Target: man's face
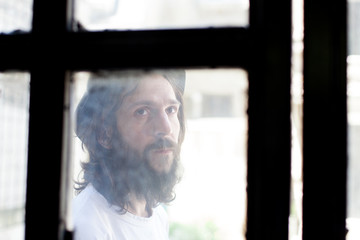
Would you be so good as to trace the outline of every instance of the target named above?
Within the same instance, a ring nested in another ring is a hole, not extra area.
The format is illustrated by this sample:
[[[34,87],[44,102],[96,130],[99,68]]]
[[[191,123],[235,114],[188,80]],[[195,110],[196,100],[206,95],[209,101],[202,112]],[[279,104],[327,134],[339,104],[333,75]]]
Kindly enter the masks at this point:
[[[180,123],[178,117],[178,112],[181,105],[177,100],[173,89],[169,82],[163,77],[159,75],[151,75],[142,79],[134,92],[127,96],[124,100],[117,112],[117,129],[127,145],[139,153],[141,157],[146,159],[151,167],[158,173],[165,173],[169,172],[174,160],[176,146],[178,142],[180,127]]]

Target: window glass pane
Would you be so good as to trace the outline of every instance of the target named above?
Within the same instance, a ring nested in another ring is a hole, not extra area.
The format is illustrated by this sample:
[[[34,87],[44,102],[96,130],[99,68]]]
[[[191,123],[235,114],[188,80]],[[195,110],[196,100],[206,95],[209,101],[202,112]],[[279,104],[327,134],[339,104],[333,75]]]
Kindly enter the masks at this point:
[[[360,239],[360,178],[358,173],[360,172],[360,160],[359,162],[360,152],[359,148],[360,140],[360,47],[359,49],[360,43],[359,39],[360,35],[360,0],[348,0],[348,50],[349,54],[348,59],[347,77],[348,83],[347,87],[348,101],[347,99],[348,107],[348,154],[349,158],[348,167],[348,180],[347,187],[348,193],[347,197],[348,201],[347,208],[347,227],[349,231],[347,235],[347,240],[353,240]]]
[[[9,33],[17,30],[26,31],[31,31],[32,15],[32,10],[33,0],[0,0],[0,33]]]
[[[291,100],[291,124],[292,130],[291,161],[291,192],[290,205],[289,228],[289,240],[298,240],[302,239],[302,200],[303,192],[302,188],[303,184],[302,173],[303,158],[302,153],[302,145],[303,139],[302,135],[303,129],[303,113],[303,58],[303,11],[303,0],[292,0],[292,24],[293,28],[292,37],[292,65]]]
[[[29,115],[29,74],[25,73],[0,73],[0,239],[19,240],[24,238],[25,222],[25,204],[27,157],[28,123]]]
[[[89,234],[120,235],[132,230],[129,221],[141,227],[134,232],[128,233],[135,238],[132,234],[148,234],[147,239],[154,234],[155,239],[163,239],[168,234],[172,240],[194,239],[219,239],[223,240],[244,239],[246,213],[247,133],[247,73],[241,69],[194,70],[102,72],[99,76],[91,75],[89,81],[89,73],[75,73],[71,88],[70,114],[77,137],[69,133],[73,146],[70,154],[74,162],[74,178],[81,182],[90,182],[80,194],[75,191],[72,203],[75,238]],[[154,225],[149,229],[147,224],[150,218]],[[90,231],[92,223],[98,228]],[[181,176],[180,182],[176,182],[176,176]],[[186,79],[184,94],[181,93]],[[99,209],[96,213],[90,209]],[[184,142],[182,136],[185,130]],[[122,226],[122,230],[115,226]]]
[[[106,0],[102,1],[86,0],[76,0],[76,13],[75,11],[76,20],[80,22],[83,27],[88,30],[119,29],[148,29],[181,28],[207,27],[212,26],[247,26],[249,21],[249,0],[184,0],[180,1],[172,0]]]

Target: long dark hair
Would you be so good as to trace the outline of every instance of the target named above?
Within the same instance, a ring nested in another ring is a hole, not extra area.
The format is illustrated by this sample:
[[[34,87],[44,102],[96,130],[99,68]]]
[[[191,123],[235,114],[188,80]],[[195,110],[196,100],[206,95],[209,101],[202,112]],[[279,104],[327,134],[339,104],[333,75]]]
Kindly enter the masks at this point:
[[[184,77],[184,71],[105,71],[101,72],[92,73],[89,82],[87,91],[81,100],[76,111],[76,127],[75,131],[89,155],[89,160],[82,163],[83,179],[76,182],[77,186],[75,188],[79,194],[90,182],[107,200],[112,205],[119,206],[122,213],[126,213],[126,207],[131,205],[129,197],[130,190],[143,196],[147,203],[147,210],[151,215],[151,209],[159,203],[167,203],[173,200],[175,197],[173,190],[174,185],[181,179],[178,173],[179,155],[181,145],[184,139],[185,131],[185,126],[183,105]],[[181,104],[178,113],[178,117],[180,124],[180,132],[178,142],[178,148],[175,154],[174,165],[169,174],[163,176],[159,176],[151,172],[145,161],[137,160],[140,156],[134,156],[135,153],[128,151],[128,147],[122,140],[122,136],[116,131],[116,112],[122,103],[123,99],[135,90],[140,80],[147,74],[156,74],[164,76],[172,86],[177,99]],[[111,138],[107,138],[108,143],[117,147],[106,148],[99,141],[104,140],[104,136],[108,136],[107,131],[113,131]]]

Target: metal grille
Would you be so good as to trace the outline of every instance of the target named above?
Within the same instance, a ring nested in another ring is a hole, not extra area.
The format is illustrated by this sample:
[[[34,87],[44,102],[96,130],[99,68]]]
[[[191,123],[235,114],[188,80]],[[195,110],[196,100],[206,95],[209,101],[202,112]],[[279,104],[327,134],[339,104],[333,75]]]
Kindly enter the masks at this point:
[[[6,239],[11,240],[20,239],[24,239],[25,200],[26,182],[27,154],[28,125],[29,113],[29,74],[23,73],[1,73],[0,76],[0,239]]]

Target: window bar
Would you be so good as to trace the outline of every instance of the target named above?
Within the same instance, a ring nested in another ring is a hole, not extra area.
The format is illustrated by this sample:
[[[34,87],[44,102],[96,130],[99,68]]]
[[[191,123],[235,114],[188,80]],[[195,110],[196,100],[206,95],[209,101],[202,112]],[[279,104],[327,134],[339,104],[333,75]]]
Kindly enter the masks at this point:
[[[303,147],[304,159],[303,166],[304,176],[303,199],[303,240],[309,240],[316,239],[345,240],[346,194],[347,142],[346,82],[346,0],[324,0],[320,1],[304,0],[304,7],[304,120]]]
[[[59,234],[60,180],[61,172],[62,138],[65,69],[63,61],[67,60],[60,57],[59,43],[63,41],[66,31],[68,22],[67,9],[67,1],[54,1],[34,0],[33,7],[33,22],[31,36],[31,61],[29,66],[31,74],[30,95],[29,143],[28,152],[28,178],[27,183],[25,239],[59,239]]]
[[[288,227],[290,192],[291,139],[290,110],[291,51],[291,1],[283,1],[279,2],[260,0],[252,0],[250,4],[250,28],[252,43],[249,74],[249,123],[248,156],[248,207],[247,240],[261,240],[265,239],[288,240]]]

